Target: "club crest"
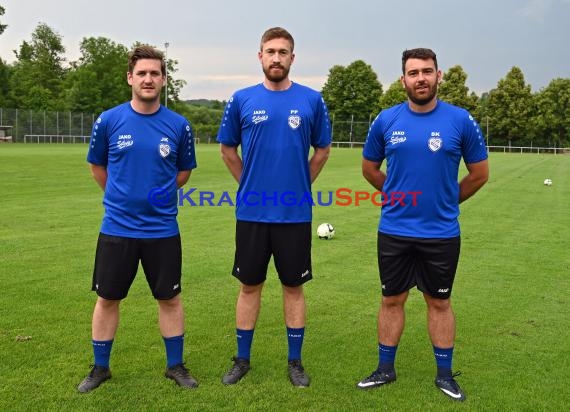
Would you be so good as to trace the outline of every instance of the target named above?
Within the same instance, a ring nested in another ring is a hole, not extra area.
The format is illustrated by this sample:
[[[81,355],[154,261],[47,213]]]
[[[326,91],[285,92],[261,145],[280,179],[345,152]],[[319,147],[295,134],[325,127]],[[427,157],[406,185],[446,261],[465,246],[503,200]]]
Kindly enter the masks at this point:
[[[169,155],[170,151],[171,150],[169,145],[167,144],[160,144],[159,147],[159,152],[162,157],[165,158]]]
[[[298,115],[290,115],[288,119],[288,123],[291,128],[293,129],[297,129],[300,125],[301,121],[301,117]]]
[[[437,137],[438,138],[430,138],[428,141],[428,146],[431,151],[434,152],[438,151],[441,148],[442,144],[442,139]]]

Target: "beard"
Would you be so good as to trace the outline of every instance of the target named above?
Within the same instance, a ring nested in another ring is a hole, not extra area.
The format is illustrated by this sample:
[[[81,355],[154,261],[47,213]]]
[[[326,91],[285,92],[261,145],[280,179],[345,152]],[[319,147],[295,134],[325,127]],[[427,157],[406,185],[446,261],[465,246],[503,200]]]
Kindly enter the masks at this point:
[[[148,94],[142,92],[144,91],[140,90],[135,90],[134,94],[135,94],[138,99],[139,100],[146,103],[153,103],[157,101],[160,101],[160,91],[158,92],[157,93],[155,89],[153,94]]]
[[[409,99],[415,104],[421,106],[425,105],[431,102],[436,97],[438,88],[438,84],[437,83],[432,86],[428,85],[429,90],[427,96],[423,97],[419,97],[414,94],[415,92],[414,88],[406,86],[406,92]]]
[[[265,66],[263,69],[265,76],[269,81],[273,82],[278,83],[284,80],[288,77],[289,72],[289,68],[287,68],[281,65],[273,65],[266,68]],[[280,68],[281,70],[280,74],[275,74],[270,71],[274,68]]]

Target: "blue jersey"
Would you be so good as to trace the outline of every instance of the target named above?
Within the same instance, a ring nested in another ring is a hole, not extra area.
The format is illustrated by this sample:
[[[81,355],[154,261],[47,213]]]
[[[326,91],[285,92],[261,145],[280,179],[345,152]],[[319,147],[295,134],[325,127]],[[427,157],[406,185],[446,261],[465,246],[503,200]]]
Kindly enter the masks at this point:
[[[193,136],[190,124],[181,116],[162,106],[156,113],[148,115],[135,112],[128,101],[102,113],[93,126],[87,161],[92,164],[105,166],[108,174],[103,201],[105,209],[101,232],[108,235],[136,238],[158,238],[174,236],[179,233],[177,221],[177,187],[176,178],[179,171],[190,170],[196,167]]]
[[[311,183],[308,157],[311,146],[320,148],[327,147],[331,142],[331,132],[327,108],[319,92],[293,82],[289,89],[282,91],[270,91],[260,84],[237,91],[228,101],[217,139],[222,144],[234,147],[240,145],[243,164],[243,169],[239,185],[236,206],[236,216],[238,220],[272,223],[287,223],[310,222],[312,217]]]
[[[385,158],[387,163],[386,170],[387,178],[383,187],[383,202],[379,227],[380,232],[394,235],[423,238],[447,238],[459,236],[459,192],[458,173],[462,156],[466,164],[487,160],[487,152],[482,133],[477,123],[466,110],[438,100],[435,109],[427,113],[417,113],[410,110],[407,102],[392,107],[381,112],[371,125],[363,151],[363,158],[375,162],[382,162]]]

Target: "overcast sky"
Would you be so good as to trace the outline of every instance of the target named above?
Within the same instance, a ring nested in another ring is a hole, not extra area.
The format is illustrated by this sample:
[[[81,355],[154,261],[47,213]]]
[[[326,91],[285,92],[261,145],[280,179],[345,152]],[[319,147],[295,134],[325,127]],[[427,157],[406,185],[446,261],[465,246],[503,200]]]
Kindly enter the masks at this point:
[[[9,63],[14,60],[14,52],[24,40],[31,41],[31,34],[40,22],[45,23],[62,37],[69,61],[79,58],[79,44],[84,37],[101,36],[130,48],[137,41],[161,47],[168,41],[168,57],[178,60],[178,71],[174,76],[188,81],[180,96],[184,99],[205,98],[227,100],[234,90],[260,82],[262,74],[257,58],[260,36],[266,28],[282,25],[291,32],[296,42],[296,59],[290,74],[292,80],[320,90],[327,78],[330,68],[337,64],[345,66],[360,58],[373,68],[385,88],[400,76],[400,55],[405,48],[430,47],[437,53],[440,67],[443,71],[460,64],[468,75],[467,86],[478,94],[493,89],[514,65],[520,67],[533,91],[543,88],[555,77],[570,78],[570,0],[287,0],[283,1],[183,0],[140,1],[130,0],[0,0],[6,11],[0,22],[9,26],[0,37],[0,57]]]

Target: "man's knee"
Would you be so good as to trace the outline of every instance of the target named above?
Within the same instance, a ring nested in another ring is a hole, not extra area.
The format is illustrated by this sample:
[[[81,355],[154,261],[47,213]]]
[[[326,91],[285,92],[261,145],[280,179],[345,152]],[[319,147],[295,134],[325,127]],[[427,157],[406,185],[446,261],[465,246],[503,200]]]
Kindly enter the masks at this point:
[[[177,294],[177,295],[169,299],[157,299],[158,305],[164,308],[176,308],[182,305],[182,300],[181,302],[180,294]]]
[[[432,297],[425,295],[425,300],[427,304],[429,310],[437,312],[446,312],[451,310],[451,301],[448,297],[448,299],[440,299]]]
[[[381,304],[383,309],[389,310],[400,309],[404,307],[408,295],[407,291],[403,293],[398,295],[390,296],[382,296],[382,300]]]
[[[247,285],[242,283],[240,286],[240,293],[248,295],[260,293],[263,287],[263,283],[256,285]]]
[[[97,299],[96,304],[99,308],[106,310],[110,309],[114,309],[120,305],[121,300],[116,300],[106,299],[99,296]]]

